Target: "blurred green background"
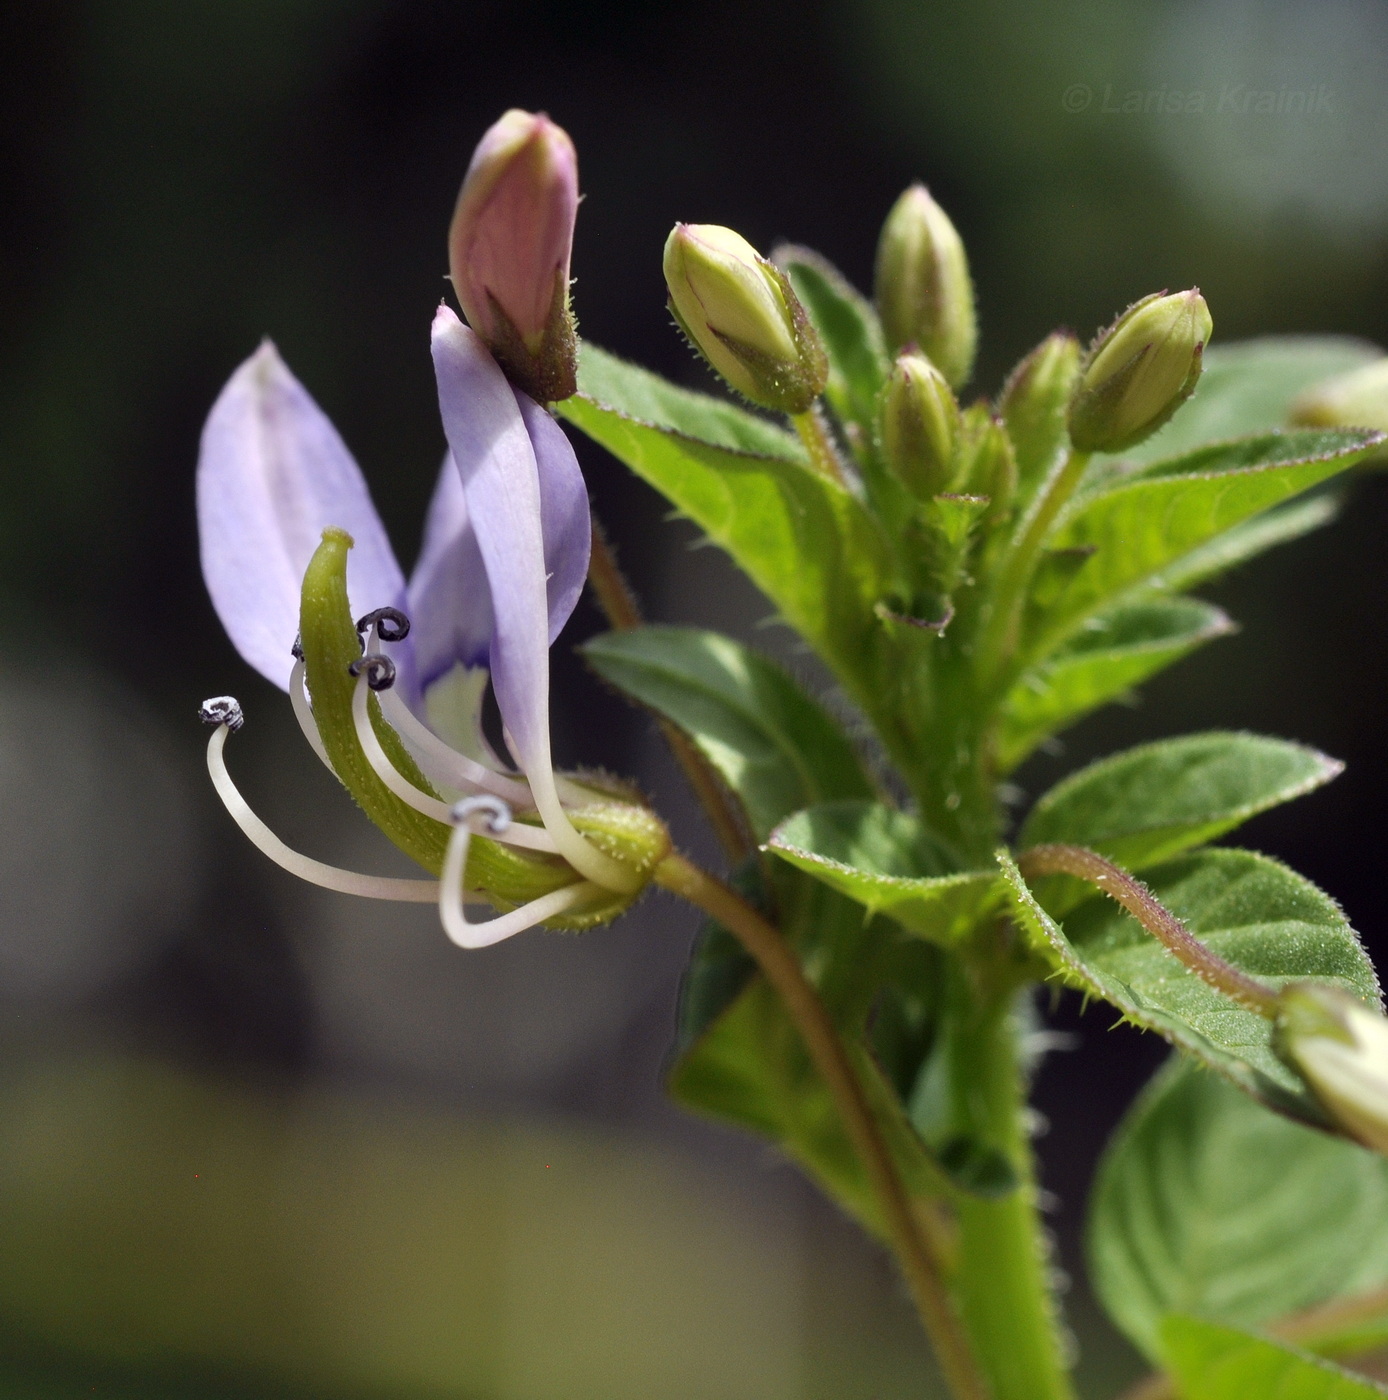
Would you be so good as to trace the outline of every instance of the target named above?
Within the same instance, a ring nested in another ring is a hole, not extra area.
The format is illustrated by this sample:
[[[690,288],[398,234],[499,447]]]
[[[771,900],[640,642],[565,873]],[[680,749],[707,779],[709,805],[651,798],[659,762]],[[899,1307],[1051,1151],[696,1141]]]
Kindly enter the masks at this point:
[[[423,0],[12,0],[0,7],[0,588],[12,626],[0,675],[0,1396],[287,1397],[448,1400],[888,1400],[927,1393],[922,1344],[887,1262],[763,1146],[681,1116],[663,1102],[659,1082],[693,919],[663,897],[582,940],[535,933],[472,956],[450,949],[427,911],[370,907],[300,886],[251,852],[215,804],[201,770],[200,698],[234,690],[249,712],[232,760],[253,802],[288,839],[322,857],[385,871],[393,858],[303,747],[281,696],[248,671],[222,636],[198,576],[191,479],[201,420],[226,375],[269,333],[358,453],[402,558],[410,560],[442,447],[425,334],[445,274],[444,227],[473,142],[506,106],[548,110],[578,141],[585,193],[575,259],[577,309],[587,336],[681,378],[698,379],[664,312],[658,250],[674,219],[731,223],[764,248],[783,236],[816,245],[865,286],[879,221],[904,184],[923,177],[959,223],[975,264],[984,337],[980,391],[1057,322],[1086,334],[1141,293],[1199,283],[1223,341],[1260,333],[1323,329],[1388,341],[1388,12],[1380,0],[762,0],[463,3]],[[1246,843],[1288,858],[1338,897],[1382,959],[1388,761],[1383,630],[1388,486],[1367,479],[1343,521],[1224,582],[1215,595],[1245,626],[1023,772],[1032,795],[1087,755],[1193,726],[1246,726],[1311,741],[1350,763],[1332,789],[1252,824]],[[1047,1063],[1037,1092],[1053,1131],[1040,1143],[1088,1395],[1106,1395],[1141,1368],[1086,1300],[1076,1238],[1096,1150],[1161,1048],[1063,1003],[1052,1018],[1079,1042]],[[654,617],[728,627],[813,673],[752,591],[619,467],[582,448],[596,503]],[[649,726],[586,678],[568,646],[600,625],[585,603],[556,651],[559,752],[639,776],[697,854],[714,854]]]

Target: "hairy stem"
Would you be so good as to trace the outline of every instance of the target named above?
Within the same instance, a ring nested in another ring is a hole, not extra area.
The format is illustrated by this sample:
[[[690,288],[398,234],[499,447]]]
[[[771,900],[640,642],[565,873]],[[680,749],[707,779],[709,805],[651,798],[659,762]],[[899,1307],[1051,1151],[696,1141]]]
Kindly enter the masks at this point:
[[[1277,993],[1224,960],[1195,938],[1175,915],[1165,908],[1140,881],[1105,858],[1083,847],[1061,844],[1043,844],[1032,848],[1018,857],[1018,867],[1026,878],[1051,874],[1067,874],[1086,881],[1114,899],[1191,971],[1238,1004],[1271,1020],[1277,1015]]]
[[[805,413],[790,415],[791,422],[808,451],[811,461],[818,471],[841,485],[846,485],[846,477],[843,464],[819,404],[815,403]]]
[[[654,881],[701,908],[737,936],[783,1002],[833,1100],[879,1200],[901,1268],[954,1400],[989,1400],[990,1395],[944,1281],[942,1269],[912,1207],[912,1203],[827,1010],[780,932],[740,896],[678,854],[671,854],[655,868]]]
[[[664,738],[710,822],[728,858],[736,865],[747,858],[755,849],[739,808],[709,763],[688,736],[668,719],[658,721]],[[588,580],[601,609],[614,630],[629,631],[641,626],[644,620],[636,596],[622,572],[600,523],[594,516]]]
[[[1090,455],[1073,449],[1046,479],[999,563],[991,604],[978,649],[978,673],[986,686],[995,686],[1005,675],[1016,648],[1026,596],[1047,536],[1060,512],[1073,493],[1089,463]]]

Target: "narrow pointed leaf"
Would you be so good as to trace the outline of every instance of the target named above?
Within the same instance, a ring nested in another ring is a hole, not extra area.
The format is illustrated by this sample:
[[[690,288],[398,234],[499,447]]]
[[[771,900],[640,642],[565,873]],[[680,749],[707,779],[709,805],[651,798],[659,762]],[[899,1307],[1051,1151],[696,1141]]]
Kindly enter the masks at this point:
[[[1081,498],[1049,542],[1052,548],[1092,551],[1057,598],[1029,620],[1024,654],[1040,655],[1126,592],[1154,580],[1165,569],[1229,529],[1353,465],[1381,436],[1358,430],[1298,430],[1218,444],[1154,464],[1137,473],[1113,478]]]
[[[1162,1330],[1162,1343],[1168,1366],[1177,1379],[1184,1400],[1305,1400],[1375,1400],[1388,1395],[1388,1388],[1284,1344],[1196,1318],[1179,1316],[1169,1319]]]
[[[1155,597],[1119,606],[1095,618],[1047,660],[1029,671],[1016,683],[1004,702],[999,738],[999,765],[1004,773],[1011,771],[1043,740],[1074,723],[1099,706],[1125,695],[1135,686],[1187,655],[1194,648],[1233,631],[1235,626],[1222,610],[1196,599]]]
[[[617,357],[586,341],[581,344],[578,382],[580,395],[637,421],[699,441],[737,451],[802,461],[805,455],[797,437],[776,424],[729,401],[680,387],[652,372]]]
[[[966,937],[987,910],[998,903],[1002,891],[995,872],[958,872],[947,854],[914,817],[876,803],[841,801],[814,806],[789,818],[772,833],[766,846],[783,860],[851,898],[871,913],[886,914],[913,932],[945,945]]]
[[[784,618],[816,647],[859,701],[872,708],[870,673],[881,634],[872,606],[892,593],[888,570],[889,548],[879,526],[853,494],[810,469],[784,458],[752,456],[672,434],[580,395],[559,405],[560,412],[662,493],[730,555],[775,604]]]
[[[653,626],[601,635],[582,646],[584,657],[605,680],[674,723],[689,735],[743,804],[755,836],[761,841],[787,814],[834,797],[869,797],[873,790],[852,747],[835,721],[777,665],[749,648],[719,634],[692,628]]]
[[[854,424],[870,439],[874,427],[877,397],[889,372],[890,364],[875,308],[825,258],[809,249],[785,245],[773,252],[773,260],[785,271],[797,296],[803,303],[824,344],[830,366],[825,395],[838,418],[846,424]]]
[[[1129,869],[1138,869],[1220,836],[1260,812],[1313,791],[1340,774],[1344,765],[1309,747],[1255,734],[1216,731],[1146,744],[1096,762],[1063,780],[1036,803],[1019,838],[1023,847],[1050,841],[1088,846]]]
[[[1388,1282],[1388,1161],[1364,1148],[1273,1115],[1222,1080],[1175,1056],[1129,1111],[1102,1158],[1091,1199],[1087,1238],[1089,1274],[1109,1315],[1153,1361],[1160,1360],[1160,1325],[1165,1315],[1178,1311],[1240,1326],[1262,1326],[1315,1305],[1368,1292]]]
[[[1102,896],[1091,897],[1065,917],[1063,926],[1042,907],[1009,856],[1000,852],[999,861],[1015,895],[1017,918],[1038,949],[1052,958],[1063,981],[1118,1008],[1132,1023],[1159,1034],[1275,1110],[1316,1125],[1325,1125],[1325,1115],[1303,1081],[1272,1050],[1271,1022],[1237,1005],[1187,969],[1123,910]],[[1298,979],[1325,982],[1377,1006],[1379,986],[1356,934],[1332,900],[1309,882],[1270,858],[1240,849],[1206,849],[1149,869],[1144,878],[1155,896],[1220,957],[1273,988]]]
[[[1348,372],[1380,356],[1383,352],[1367,341],[1337,336],[1271,336],[1211,347],[1204,355],[1201,377],[1191,398],[1155,436],[1121,455],[1131,461],[1150,462],[1191,450],[1202,444],[1286,426],[1292,403],[1307,389],[1326,378]]]

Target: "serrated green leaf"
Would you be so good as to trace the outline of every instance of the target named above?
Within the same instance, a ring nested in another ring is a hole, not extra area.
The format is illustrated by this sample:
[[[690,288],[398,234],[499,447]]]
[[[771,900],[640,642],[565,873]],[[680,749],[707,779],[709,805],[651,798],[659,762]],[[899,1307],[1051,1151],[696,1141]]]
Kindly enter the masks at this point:
[[[1100,760],[1067,777],[1038,800],[1023,826],[1019,843],[1024,847],[1053,841],[1090,847],[1129,869],[1138,869],[1215,839],[1258,813],[1311,792],[1340,774],[1344,765],[1307,746],[1242,732],[1215,731],[1149,743]]]
[[[880,629],[872,608],[894,592],[889,571],[890,549],[881,528],[858,500],[840,485],[793,461],[736,452],[650,426],[580,394],[558,405],[559,412],[666,496],[730,555],[777,606],[785,620],[818,649],[856,698],[872,709],[871,676]]]
[[[1378,438],[1357,430],[1294,430],[1207,446],[1178,458],[1162,460],[1135,473],[1102,479],[1085,490],[1047,543],[1053,548],[1091,550],[1090,556],[1052,603],[1029,617],[1023,655],[1040,655],[1130,590],[1152,583],[1163,571],[1229,529],[1353,465]]]
[[[624,360],[588,342],[581,343],[578,377],[580,395],[643,423],[719,447],[802,462],[806,456],[798,438],[775,423],[728,400],[683,388],[648,370]]]
[[[875,803],[843,801],[818,805],[789,818],[771,834],[766,847],[787,862],[864,906],[871,913],[886,914],[909,930],[946,946],[966,936],[1002,893],[995,872],[957,872],[948,854],[914,816]]]
[[[1191,398],[1156,435],[1121,456],[1132,461],[1149,462],[1182,453],[1206,443],[1286,426],[1291,405],[1302,392],[1324,379],[1354,370],[1383,353],[1368,341],[1336,336],[1272,336],[1210,347],[1204,355],[1202,375]]]
[[[876,310],[830,262],[812,250],[788,244],[774,251],[773,260],[785,271],[795,292],[807,310],[824,343],[830,369],[824,396],[842,422],[856,424],[868,439],[873,435],[877,397],[891,368]]]
[[[1005,774],[1017,766],[1039,743],[1188,654],[1194,648],[1234,630],[1234,625],[1222,609],[1198,600],[1179,597],[1155,597],[1121,605],[1096,617],[1045,662],[1029,671],[1016,683],[1004,702],[998,744],[1000,771]]]
[[[1289,1346],[1196,1318],[1172,1317],[1162,1327],[1162,1345],[1169,1366],[1177,1378],[1184,1400],[1373,1400],[1388,1395],[1387,1388]]]
[[[776,664],[744,645],[714,632],[682,627],[651,626],[594,637],[580,649],[587,660],[606,681],[673,722],[691,738],[743,804],[755,835],[760,841],[787,815],[809,805],[834,798],[871,796],[873,790],[849,741],[829,715]]]
[[[1153,1361],[1160,1360],[1159,1324],[1168,1313],[1187,1313],[1230,1324],[1257,1326],[1332,1299],[1359,1295],[1388,1281],[1388,1161],[1354,1144],[1288,1121],[1266,1110],[1222,1080],[1175,1056],[1130,1109],[1101,1160],[1091,1200],[1087,1234],[1088,1273],[1109,1316]]]
[[[1161,1035],[1273,1109],[1314,1125],[1325,1125],[1326,1117],[1305,1083],[1273,1053],[1271,1022],[1237,1005],[1185,968],[1129,915],[1101,895],[1090,898],[1066,916],[1063,927],[1040,904],[1009,855],[1000,852],[999,860],[1016,896],[1017,917],[1039,950],[1048,950],[1063,980],[1116,1006],[1132,1023]],[[1338,906],[1312,884],[1271,858],[1243,850],[1211,847],[1149,869],[1144,878],[1155,897],[1221,958],[1271,987],[1299,979],[1325,982],[1377,1006],[1378,987],[1373,968]]]

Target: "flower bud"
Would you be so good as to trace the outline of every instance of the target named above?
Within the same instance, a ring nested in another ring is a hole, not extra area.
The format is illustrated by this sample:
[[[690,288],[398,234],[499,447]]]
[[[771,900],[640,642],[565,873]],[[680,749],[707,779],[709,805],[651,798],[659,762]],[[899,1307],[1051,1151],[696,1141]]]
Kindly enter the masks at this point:
[[[972,370],[977,338],[973,288],[962,241],[948,217],[920,183],[903,192],[886,219],[878,243],[875,273],[875,298],[889,350],[911,345],[918,347],[956,389],[966,383]]]
[[[1045,339],[1017,365],[1005,383],[997,405],[1014,447],[1022,486],[1029,487],[1044,478],[1068,443],[1068,409],[1079,374],[1080,352],[1076,339],[1066,331],[1057,331]]]
[[[987,517],[992,522],[1006,515],[1011,507],[1017,490],[1018,470],[1013,446],[1003,422],[990,411],[986,403],[981,402],[972,406],[962,417],[956,457],[957,490],[990,500]]]
[[[1388,355],[1348,373],[1337,376],[1314,386],[1292,404],[1290,417],[1293,424],[1316,427],[1365,427],[1388,432]]]
[[[1336,1125],[1365,1145],[1388,1155],[1388,1019],[1341,991],[1304,981],[1286,986],[1279,999],[1277,1042],[1279,1052],[1304,1076]]]
[[[882,450],[890,468],[917,498],[924,501],[951,489],[954,473],[954,453],[961,415],[954,394],[940,372],[923,355],[907,353],[897,359],[883,395],[880,422]]]
[[[807,412],[825,386],[828,363],[820,340],[784,274],[738,234],[721,226],[677,224],[666,241],[663,263],[671,311],[692,346],[730,386],[753,403],[792,415]]]
[[[514,109],[504,114],[486,133],[476,149],[459,195],[448,237],[451,279],[468,322],[486,343],[513,383],[539,402],[552,402],[575,393],[577,353],[575,328],[569,305],[569,268],[578,197],[576,152],[568,135],[546,117]]]
[[[1130,306],[1092,345],[1068,414],[1073,446],[1082,451],[1116,452],[1137,444],[1161,427],[1193,391],[1201,373],[1203,351],[1213,330],[1209,310],[1197,288],[1171,295],[1154,294]]]

